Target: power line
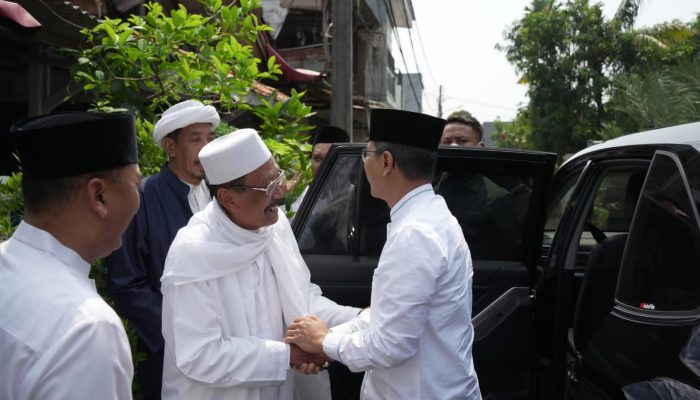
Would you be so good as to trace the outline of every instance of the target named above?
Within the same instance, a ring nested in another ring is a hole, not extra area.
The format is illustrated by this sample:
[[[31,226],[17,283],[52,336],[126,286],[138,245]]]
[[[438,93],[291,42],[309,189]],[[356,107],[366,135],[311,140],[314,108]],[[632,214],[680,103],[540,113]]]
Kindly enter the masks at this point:
[[[503,118],[501,114],[492,112],[478,112],[478,120],[482,122],[491,120],[500,119],[506,121],[513,120],[514,116],[507,119],[501,119]],[[464,110],[464,104],[456,107],[449,107],[445,109],[445,115],[449,116],[452,112],[460,110]]]
[[[507,107],[499,105],[487,103],[482,102],[450,95],[443,94],[443,97],[450,100],[454,100],[462,102],[469,103],[486,107],[502,109],[510,111],[517,111],[517,108]],[[434,94],[431,95],[435,96]]]
[[[427,67],[429,75],[431,79],[434,86],[439,86],[439,85],[436,80],[430,67],[430,62],[428,62],[427,57],[425,53],[425,47],[423,43],[421,35],[417,21],[414,21],[414,26],[415,24],[416,31],[421,49],[421,53],[425,62],[425,66]]]
[[[415,49],[410,28],[406,30],[408,30],[408,34],[413,57],[417,72],[418,71],[420,70],[418,62],[416,55],[416,49]],[[401,2],[402,6],[407,19],[409,18],[409,12],[405,2]],[[421,84],[422,86],[422,81]]]
[[[428,98],[428,97],[425,92],[424,94],[423,92],[423,96],[425,99],[424,104],[426,109],[433,115],[437,115],[437,111],[433,102],[437,102],[437,100],[432,98]]]
[[[397,42],[402,60],[406,69],[406,73],[408,74],[408,66],[401,45],[400,40],[396,26],[396,21],[394,16],[393,9],[389,0],[384,0],[384,4],[386,8],[389,13],[390,20],[392,27],[393,32]],[[412,79],[408,78],[409,83],[415,99],[418,101],[419,99],[417,93],[413,84]],[[417,73],[420,73],[419,69]],[[422,101],[422,97],[420,100]]]
[[[86,28],[82,26],[72,22],[63,17],[53,10],[52,7],[47,4],[42,0],[39,1],[55,16],[64,22],[76,28],[80,29],[84,29]]]

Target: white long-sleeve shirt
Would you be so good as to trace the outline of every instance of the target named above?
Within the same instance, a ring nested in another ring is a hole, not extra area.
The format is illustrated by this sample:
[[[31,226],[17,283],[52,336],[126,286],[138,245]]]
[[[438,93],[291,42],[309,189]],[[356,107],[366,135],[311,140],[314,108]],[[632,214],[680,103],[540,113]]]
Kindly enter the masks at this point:
[[[387,228],[387,240],[373,277],[369,323],[362,314],[351,322],[335,328],[324,338],[323,347],[327,355],[345,364],[353,371],[366,371],[361,394],[362,399],[480,399],[480,393],[472,358],[473,327],[471,323],[471,291],[473,272],[470,254],[458,223],[449,211],[442,197],[435,195],[430,185],[423,185],[406,194],[391,210],[391,222]]]
[[[10,240],[0,244],[0,384],[0,398],[12,400],[30,399],[131,399],[133,368],[128,340],[120,319],[96,292],[94,282],[88,277],[90,265],[75,252],[62,244],[47,232],[22,221]]]
[[[289,346],[281,341],[286,332],[286,324],[305,314],[315,314],[334,325],[350,320],[359,313],[357,308],[340,306],[322,296],[318,286],[311,284],[309,271],[300,255],[290,225],[280,210],[278,223],[255,232],[237,227],[220,208],[216,199],[191,219],[187,226],[179,231],[168,253],[161,289],[163,294],[163,334],[165,341],[165,351],[162,399],[243,399],[248,400],[273,399],[290,400],[294,390],[293,370],[289,369],[290,357]]]

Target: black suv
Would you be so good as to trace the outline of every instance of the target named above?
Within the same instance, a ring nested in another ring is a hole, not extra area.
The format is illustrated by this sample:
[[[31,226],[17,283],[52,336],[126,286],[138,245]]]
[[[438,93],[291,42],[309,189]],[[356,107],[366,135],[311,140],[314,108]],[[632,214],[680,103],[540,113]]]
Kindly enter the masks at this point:
[[[470,148],[440,147],[434,185],[460,223],[472,254],[474,269],[473,298],[474,358],[483,398],[600,399],[678,398],[678,393],[700,399],[700,127],[700,122],[622,137],[586,149],[570,158],[554,175],[555,155],[547,153]],[[373,272],[385,240],[389,211],[385,203],[371,196],[359,153],[365,144],[333,145],[292,224],[314,282],[321,286],[325,295],[341,304],[369,307]],[[338,372],[332,369],[334,398],[352,398],[358,396],[360,376]]]

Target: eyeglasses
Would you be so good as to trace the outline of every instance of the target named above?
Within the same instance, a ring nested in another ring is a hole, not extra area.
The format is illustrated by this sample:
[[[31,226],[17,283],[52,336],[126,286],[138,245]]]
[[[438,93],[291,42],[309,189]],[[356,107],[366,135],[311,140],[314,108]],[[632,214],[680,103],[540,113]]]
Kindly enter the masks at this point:
[[[285,174],[284,176],[284,171],[280,171],[279,176],[274,180],[265,188],[256,187],[241,185],[227,185],[224,187],[230,188],[234,187],[253,190],[257,191],[264,192],[266,196],[271,198],[277,189],[279,187],[284,185],[286,181]]]
[[[375,154],[383,152],[385,150],[374,149],[376,150],[368,150],[367,148],[363,148],[361,152],[362,161],[365,162],[368,158],[368,153],[375,153]]]

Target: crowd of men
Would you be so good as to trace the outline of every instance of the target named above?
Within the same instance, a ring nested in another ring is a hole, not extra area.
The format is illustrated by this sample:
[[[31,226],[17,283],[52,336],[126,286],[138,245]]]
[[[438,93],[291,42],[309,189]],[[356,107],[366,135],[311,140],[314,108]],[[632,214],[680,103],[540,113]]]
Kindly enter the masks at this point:
[[[11,238],[0,245],[0,354],[0,399],[131,399],[134,372],[129,343],[119,315],[127,320],[138,336],[138,350],[147,356],[136,371],[144,399],[331,399],[326,365],[335,360],[365,374],[361,395],[362,399],[480,399],[480,392],[472,358],[472,257],[459,224],[432,185],[439,144],[483,146],[481,125],[470,114],[458,113],[444,119],[407,111],[380,109],[370,111],[369,139],[361,155],[372,195],[385,201],[392,212],[386,242],[375,271],[370,307],[363,310],[338,304],[324,297],[319,287],[312,282],[287,218],[279,206],[288,191],[285,175],[255,129],[242,129],[214,138],[220,117],[214,108],[190,99],[166,109],[154,126],[153,138],[169,158],[157,174],[143,179],[139,171],[134,120],[130,115],[75,112],[42,115],[17,122],[10,130],[23,173],[24,218]],[[326,127],[313,140],[314,173],[333,142],[349,141],[348,134],[338,128]],[[97,293],[89,274],[90,263],[105,257],[114,310]]]

